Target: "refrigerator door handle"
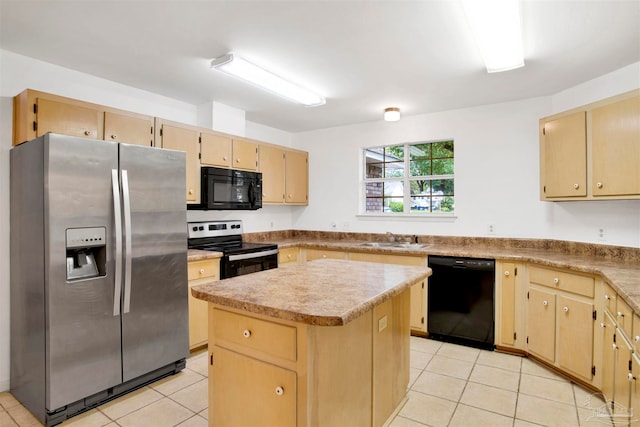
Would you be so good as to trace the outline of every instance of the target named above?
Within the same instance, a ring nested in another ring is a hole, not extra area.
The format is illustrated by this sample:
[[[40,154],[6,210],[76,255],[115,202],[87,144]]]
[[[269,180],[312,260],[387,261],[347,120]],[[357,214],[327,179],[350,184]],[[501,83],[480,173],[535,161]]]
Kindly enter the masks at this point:
[[[120,192],[120,188],[118,176],[118,170],[112,168],[112,185],[114,212],[115,240],[115,258],[114,291],[113,316],[120,316],[120,311],[122,276],[122,222],[121,215]]]
[[[125,254],[125,276],[124,295],[123,314],[129,313],[130,309],[131,285],[131,274],[132,256],[131,252],[132,248],[131,217],[130,199],[128,179],[128,175],[127,170],[121,170],[122,184],[123,201],[124,221]]]

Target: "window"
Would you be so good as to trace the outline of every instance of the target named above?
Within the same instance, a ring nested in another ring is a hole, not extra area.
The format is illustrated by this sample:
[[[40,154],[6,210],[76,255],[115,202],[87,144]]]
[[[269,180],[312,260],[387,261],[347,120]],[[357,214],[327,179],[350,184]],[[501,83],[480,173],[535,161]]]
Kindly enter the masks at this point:
[[[363,150],[364,166],[364,193],[365,197],[364,212],[369,214],[384,213],[424,214],[435,213],[452,214],[454,210],[454,140],[426,142],[367,148]]]

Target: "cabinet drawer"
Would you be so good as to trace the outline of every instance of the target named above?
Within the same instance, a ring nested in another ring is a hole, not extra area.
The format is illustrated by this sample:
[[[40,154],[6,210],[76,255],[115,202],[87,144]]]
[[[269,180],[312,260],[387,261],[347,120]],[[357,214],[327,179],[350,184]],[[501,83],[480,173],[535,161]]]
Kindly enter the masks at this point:
[[[627,337],[632,338],[632,334],[633,318],[634,314],[632,310],[626,302],[620,297],[618,297],[615,315],[617,324],[619,328],[623,330]]]
[[[594,281],[593,277],[584,276],[550,269],[535,267],[530,267],[530,281],[537,284],[589,297],[594,297]]]
[[[230,342],[237,351],[239,346],[292,361],[296,360],[296,327],[275,323],[214,308],[213,328],[217,346],[228,347]]]
[[[284,263],[297,261],[298,255],[298,248],[288,248],[284,249],[279,250],[279,256],[278,261],[280,264]]]
[[[346,252],[338,251],[326,250],[306,249],[306,261],[310,261],[318,259],[346,259]]]
[[[188,280],[192,280],[204,278],[210,278],[213,280],[219,279],[219,260],[214,260],[192,261],[188,263]]]

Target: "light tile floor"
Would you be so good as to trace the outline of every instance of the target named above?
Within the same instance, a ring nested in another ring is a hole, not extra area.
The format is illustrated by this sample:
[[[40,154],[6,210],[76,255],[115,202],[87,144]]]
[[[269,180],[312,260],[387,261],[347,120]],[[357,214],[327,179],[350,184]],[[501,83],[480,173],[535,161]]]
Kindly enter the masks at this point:
[[[612,425],[608,418],[597,417],[597,411],[604,403],[601,398],[529,359],[496,352],[485,351],[411,336],[411,375],[407,402],[389,427],[447,426],[452,427],[508,426],[513,427],[549,426],[567,427]],[[207,353],[202,351],[192,355],[187,361],[187,367],[181,373],[161,380],[71,419],[60,425],[78,427],[207,427]],[[42,426],[9,392],[0,393],[0,427]]]

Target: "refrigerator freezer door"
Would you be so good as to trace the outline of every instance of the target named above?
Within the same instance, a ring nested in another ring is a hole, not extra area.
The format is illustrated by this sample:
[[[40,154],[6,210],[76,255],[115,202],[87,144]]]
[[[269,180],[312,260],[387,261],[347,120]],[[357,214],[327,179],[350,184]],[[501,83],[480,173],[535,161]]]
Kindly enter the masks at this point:
[[[45,267],[46,335],[46,408],[51,411],[121,383],[122,379],[121,363],[120,316],[114,316],[114,239],[113,232],[114,216],[111,171],[117,169],[118,146],[114,143],[51,134],[44,136],[44,145],[45,213]],[[105,227],[106,241],[106,275],[67,282],[66,229],[77,228]]]
[[[130,264],[130,269],[125,268],[125,284],[129,280],[130,286],[125,286],[123,300],[129,303],[129,307],[123,307],[122,322],[123,362],[123,377],[126,381],[181,359],[188,356],[188,307],[186,202],[184,198],[186,158],[183,152],[131,145],[120,144],[120,173],[127,176],[129,201],[123,200],[123,205],[129,204],[129,214],[125,206],[124,224],[130,223],[130,235],[125,234],[125,248],[131,247],[129,252],[125,249],[125,266]]]

